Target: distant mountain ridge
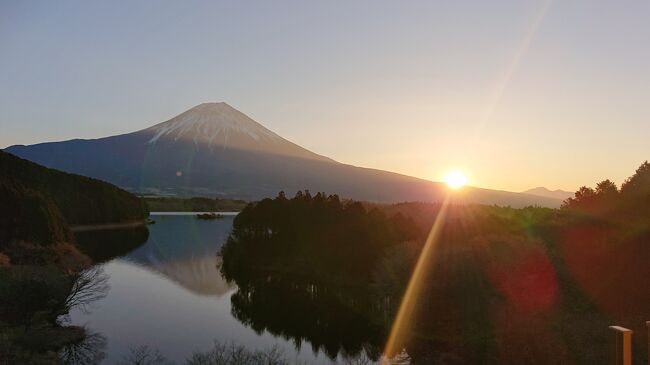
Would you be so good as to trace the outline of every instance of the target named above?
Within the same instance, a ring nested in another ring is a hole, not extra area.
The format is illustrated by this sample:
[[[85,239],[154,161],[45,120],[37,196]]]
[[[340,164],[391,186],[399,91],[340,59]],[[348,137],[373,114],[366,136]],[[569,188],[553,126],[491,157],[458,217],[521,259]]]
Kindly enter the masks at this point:
[[[426,201],[443,201],[448,193],[447,185],[395,173],[343,164],[310,151],[279,136],[226,103],[203,103],[167,121],[136,132],[92,140],[73,140],[24,146],[11,146],[5,151],[47,166],[104,180],[134,192],[186,196],[212,196],[253,200],[274,196],[282,190],[291,195],[300,190],[321,191],[338,194],[342,197],[377,202]],[[530,205],[558,207],[562,200],[548,197],[469,187],[465,187],[453,195],[454,202],[507,205],[518,207]]]
[[[530,189],[521,192],[525,194],[529,194],[546,197],[562,200],[562,201],[569,198],[574,196],[574,193],[572,192],[561,190],[562,189],[551,190],[545,187],[538,187]]]

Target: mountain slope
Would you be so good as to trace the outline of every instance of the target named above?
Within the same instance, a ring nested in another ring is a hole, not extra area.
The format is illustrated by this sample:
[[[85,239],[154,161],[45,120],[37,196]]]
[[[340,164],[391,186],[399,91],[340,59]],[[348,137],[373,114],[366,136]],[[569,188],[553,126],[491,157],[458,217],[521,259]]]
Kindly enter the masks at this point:
[[[203,103],[167,121],[146,129],[141,133],[153,135],[147,143],[153,146],[160,142],[190,142],[197,146],[208,146],[211,150],[215,148],[245,150],[297,158],[333,162],[333,160],[316,154],[284,139],[226,103]]]
[[[526,191],[521,192],[525,194],[530,194],[539,196],[552,198],[555,199],[564,200],[574,196],[573,192],[566,191],[558,189],[556,190],[551,190],[545,187],[537,187],[535,188],[526,190]]]
[[[47,166],[108,181],[132,191],[161,194],[218,196],[253,200],[276,195],[281,189],[290,195],[299,190],[323,191],[354,199],[382,202],[415,201],[440,201],[446,196],[447,190],[444,184],[379,170],[357,167],[340,163],[307,150],[277,135],[225,103],[205,103],[197,106],[167,121],[133,133],[91,140],[74,140],[25,146],[11,146],[6,151]],[[531,195],[467,187],[455,195],[457,201],[517,206],[534,205],[557,207],[561,200]]]

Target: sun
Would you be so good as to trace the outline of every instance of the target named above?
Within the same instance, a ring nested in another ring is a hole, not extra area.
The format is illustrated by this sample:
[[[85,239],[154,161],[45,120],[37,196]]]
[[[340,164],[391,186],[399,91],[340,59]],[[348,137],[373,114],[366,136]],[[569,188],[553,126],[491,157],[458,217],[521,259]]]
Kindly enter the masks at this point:
[[[451,189],[456,190],[462,187],[467,184],[468,179],[467,178],[462,172],[458,171],[452,171],[447,174],[444,179],[446,183]]]

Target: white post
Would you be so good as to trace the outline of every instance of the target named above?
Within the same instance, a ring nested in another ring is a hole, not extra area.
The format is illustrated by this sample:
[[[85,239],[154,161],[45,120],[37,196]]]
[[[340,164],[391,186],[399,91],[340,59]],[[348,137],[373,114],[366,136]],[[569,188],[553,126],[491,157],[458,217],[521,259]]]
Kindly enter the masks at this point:
[[[648,365],[650,365],[650,321],[646,321],[646,325],[648,329],[648,336],[647,341],[648,345],[647,350],[648,348]]]
[[[623,327],[617,326],[610,326],[609,328],[615,332],[615,365],[632,365],[632,335],[633,331]]]

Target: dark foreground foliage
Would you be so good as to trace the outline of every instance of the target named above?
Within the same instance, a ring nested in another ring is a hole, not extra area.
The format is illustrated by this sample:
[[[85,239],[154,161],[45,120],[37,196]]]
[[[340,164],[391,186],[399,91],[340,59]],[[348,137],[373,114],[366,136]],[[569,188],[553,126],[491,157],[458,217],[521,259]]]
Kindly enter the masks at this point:
[[[213,348],[204,352],[196,352],[186,361],[182,364],[189,365],[287,365],[291,364],[280,350],[274,347],[262,350],[252,350],[240,345],[215,342]],[[130,349],[129,353],[117,364],[122,365],[172,365],[158,349],[153,349],[147,346],[138,346]]]
[[[307,365],[307,362],[289,359],[280,348],[276,347],[261,349],[251,349],[235,343],[223,343],[215,341],[213,347],[207,351],[198,351],[194,353],[185,361],[180,363],[186,365]],[[137,347],[131,348],[129,353],[117,365],[172,365],[158,349],[144,345]],[[408,365],[408,355],[401,354],[391,359],[383,358],[378,362],[363,355],[350,359],[340,359],[330,362],[331,365],[371,365],[375,364],[386,365]]]
[[[248,206],[235,218],[232,233],[220,253],[224,257],[222,271],[227,279],[233,278],[233,274],[255,276],[255,272],[294,275],[300,275],[306,279],[343,285],[363,283],[370,279],[375,262],[382,254],[384,250],[400,242],[412,239],[419,233],[412,224],[398,215],[390,218],[378,209],[367,211],[361,203],[348,202],[344,203],[335,195],[328,196],[319,193],[312,197],[309,193],[300,192],[292,199],[287,199],[282,192],[276,199],[266,199]]]
[[[100,269],[90,269],[74,274],[66,274],[54,266],[12,266],[0,268],[0,364],[56,364],[60,363],[79,364],[94,364],[104,356],[103,349],[106,341],[100,335],[88,333],[83,327],[65,326],[66,314],[73,308],[87,309],[95,301],[103,297],[107,290],[106,277]]]
[[[407,338],[399,339],[416,364],[485,364],[598,364],[611,362],[612,337],[607,327],[616,323],[633,329],[638,335],[645,332],[645,321],[650,319],[650,288],[641,280],[650,276],[650,165],[645,162],[620,190],[606,180],[595,189],[583,188],[559,210],[532,207],[521,209],[479,205],[448,206],[430,256],[421,258],[425,263],[420,279],[422,290],[413,313]],[[290,200],[283,195],[247,206],[236,220],[231,236],[221,253],[223,274],[240,287],[232,298],[233,315],[258,332],[268,331],[300,343],[306,342],[333,358],[339,354],[355,355],[363,352],[378,360],[427,235],[443,208],[441,204],[407,203],[384,206],[341,201],[335,196],[300,194]],[[636,335],[635,363],[644,363],[645,337]]]

